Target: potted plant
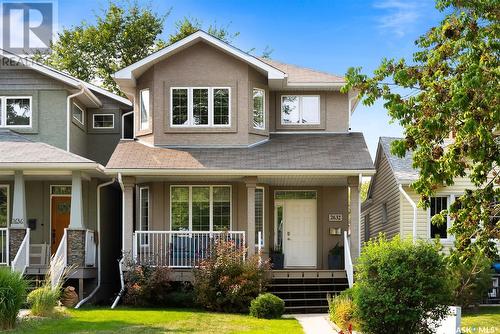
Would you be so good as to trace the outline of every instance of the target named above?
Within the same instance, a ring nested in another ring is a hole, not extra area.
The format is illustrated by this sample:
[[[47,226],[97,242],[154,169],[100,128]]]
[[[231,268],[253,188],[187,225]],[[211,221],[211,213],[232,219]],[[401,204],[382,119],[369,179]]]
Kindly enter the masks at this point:
[[[283,269],[284,267],[284,256],[281,245],[275,245],[270,251],[271,262],[272,264],[272,269]]]
[[[330,250],[328,256],[328,266],[330,270],[337,270],[344,269],[343,258],[344,248],[343,246],[339,246],[339,242],[337,242],[335,246],[331,249]]]

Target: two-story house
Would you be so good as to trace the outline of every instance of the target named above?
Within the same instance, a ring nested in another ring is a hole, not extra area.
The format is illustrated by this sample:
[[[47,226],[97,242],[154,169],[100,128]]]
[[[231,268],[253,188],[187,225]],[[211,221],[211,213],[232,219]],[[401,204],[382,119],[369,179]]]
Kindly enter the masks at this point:
[[[79,280],[79,292],[82,297],[84,288],[88,293],[97,283],[100,259],[111,262],[101,267],[110,268],[119,254],[112,255],[113,231],[113,220],[120,222],[119,208],[112,210],[119,203],[119,189],[100,189],[112,179],[104,173],[104,166],[122,136],[122,115],[132,109],[131,102],[122,97],[33,61],[3,51],[0,55],[0,265],[9,265],[25,274],[42,276],[51,268],[55,283],[66,266],[76,267],[69,277]],[[51,256],[54,262],[49,268]]]
[[[361,207],[359,189],[362,176],[374,175],[374,168],[362,133],[350,132],[350,120],[357,103],[355,93],[342,94],[339,90],[344,84],[343,77],[252,56],[203,32],[199,31],[117,72],[114,77],[123,92],[133,101],[135,140],[121,140],[106,166],[106,173],[119,179],[123,194],[123,252],[139,262],[170,266],[179,279],[190,279],[190,269],[205,255],[212,239],[226,230],[231,239],[247,245],[249,256],[260,250],[265,254],[279,249],[284,253],[284,268],[272,272],[273,279],[327,279],[331,283],[338,273],[345,280],[345,273],[328,270],[328,253],[336,244],[344,245],[344,232],[349,232],[350,243],[347,247],[354,259],[358,256],[360,245],[359,219]],[[320,296],[325,303],[326,292]]]

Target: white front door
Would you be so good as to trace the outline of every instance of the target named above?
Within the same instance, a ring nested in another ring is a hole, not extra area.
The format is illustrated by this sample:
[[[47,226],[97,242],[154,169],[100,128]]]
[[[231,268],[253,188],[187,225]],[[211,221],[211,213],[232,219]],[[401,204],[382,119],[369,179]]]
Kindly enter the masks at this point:
[[[283,233],[285,267],[316,267],[317,263],[317,210],[316,199],[288,199],[283,201],[283,205],[284,235]]]

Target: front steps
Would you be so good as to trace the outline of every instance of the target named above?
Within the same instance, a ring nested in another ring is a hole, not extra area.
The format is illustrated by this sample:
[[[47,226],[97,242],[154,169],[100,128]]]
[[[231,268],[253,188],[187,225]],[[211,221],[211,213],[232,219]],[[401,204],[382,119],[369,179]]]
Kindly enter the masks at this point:
[[[336,295],[348,288],[348,283],[346,274],[344,270],[272,270],[270,273],[270,283],[268,291],[284,300],[286,313],[324,313],[328,312],[328,308],[327,295]]]

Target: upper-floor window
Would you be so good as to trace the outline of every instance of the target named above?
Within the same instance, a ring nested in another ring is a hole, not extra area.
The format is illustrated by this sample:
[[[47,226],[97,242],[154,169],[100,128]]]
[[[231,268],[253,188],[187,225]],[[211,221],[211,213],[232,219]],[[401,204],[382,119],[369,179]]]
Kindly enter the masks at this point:
[[[449,219],[447,215],[446,219],[446,223],[440,225],[432,224],[431,220],[434,215],[439,214],[443,210],[448,209],[448,197],[444,196],[438,197],[430,197],[430,206],[429,211],[430,217],[429,221],[430,227],[430,237],[433,238],[438,237],[442,239],[447,239],[448,236],[447,229],[448,231]]]
[[[144,89],[140,91],[140,130],[144,130],[149,129],[150,111],[150,94],[149,89]]]
[[[114,127],[114,114],[94,114],[93,117],[93,128],[98,129],[113,129]]]
[[[79,122],[80,124],[84,125],[85,121],[85,110],[75,103],[73,103],[73,118]]]
[[[265,129],[265,91],[262,89],[254,88],[253,91],[253,127],[256,129]]]
[[[281,124],[286,125],[299,125],[320,124],[320,97],[316,95],[283,95],[281,98]]]
[[[231,110],[230,105],[230,88],[222,87],[173,87],[171,90],[171,126],[226,126],[230,125]]]
[[[31,127],[32,121],[32,101],[31,97],[20,97],[10,96],[8,97],[0,97],[0,126],[5,127]]]

